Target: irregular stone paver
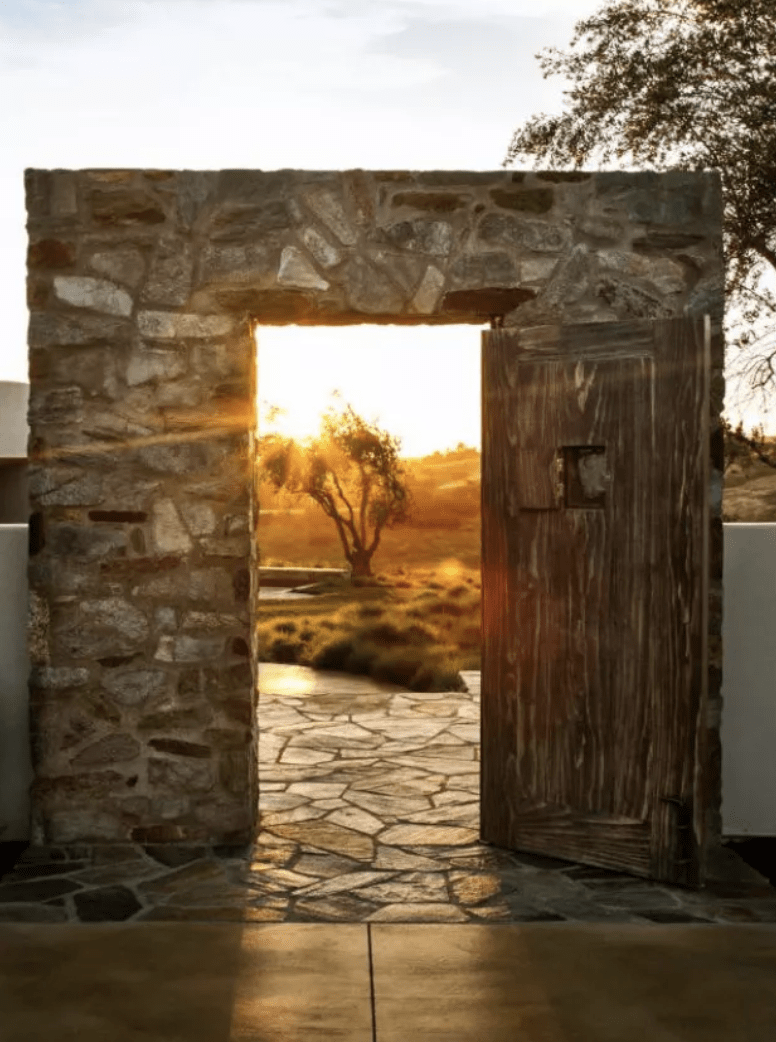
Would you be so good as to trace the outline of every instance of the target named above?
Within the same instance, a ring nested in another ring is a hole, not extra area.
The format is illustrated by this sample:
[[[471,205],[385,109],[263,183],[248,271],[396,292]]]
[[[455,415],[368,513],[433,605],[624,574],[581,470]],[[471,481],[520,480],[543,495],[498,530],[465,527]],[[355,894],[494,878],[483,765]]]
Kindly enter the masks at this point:
[[[463,673],[469,692],[423,694],[345,674],[260,664],[259,832],[251,849],[124,845],[29,848],[0,883],[0,922],[194,921],[267,922],[504,922],[577,920],[584,923],[776,922],[776,889],[742,884],[714,884],[701,891],[687,890],[538,854],[503,850],[479,842],[479,673]]]

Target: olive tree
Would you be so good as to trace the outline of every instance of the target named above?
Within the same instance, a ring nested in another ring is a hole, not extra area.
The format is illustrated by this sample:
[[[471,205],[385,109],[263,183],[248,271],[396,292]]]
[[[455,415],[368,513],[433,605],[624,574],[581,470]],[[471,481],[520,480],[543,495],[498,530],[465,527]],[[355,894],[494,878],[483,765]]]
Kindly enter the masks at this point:
[[[763,404],[776,388],[776,296],[765,283],[776,275],[776,28],[774,0],[608,0],[596,14],[577,23],[569,49],[546,48],[537,56],[545,78],[559,74],[571,81],[562,115],[536,114],[514,133],[503,165],[533,156],[537,168],[577,168],[593,160],[658,169],[719,169],[723,186],[727,294],[740,313],[731,323],[728,342],[738,348],[744,363],[734,375],[746,377],[753,395],[759,388]]]
[[[260,480],[271,484],[275,490],[310,497],[334,524],[353,576],[372,576],[371,561],[378,548],[383,530],[408,519],[411,498],[404,470],[399,461],[400,440],[364,420],[348,405],[344,412],[337,413],[331,408],[323,415],[320,435],[301,444],[275,433],[260,437],[257,444],[260,466]]]

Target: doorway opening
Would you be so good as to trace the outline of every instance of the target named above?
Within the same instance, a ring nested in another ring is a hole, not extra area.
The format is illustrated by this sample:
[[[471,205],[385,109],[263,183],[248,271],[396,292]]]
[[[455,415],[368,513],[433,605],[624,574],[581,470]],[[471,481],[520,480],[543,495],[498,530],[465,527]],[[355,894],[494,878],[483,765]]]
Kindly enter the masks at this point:
[[[360,533],[361,473],[371,473],[370,500],[380,495],[375,469],[352,458],[349,473],[332,474],[332,488],[345,532],[314,498],[294,485],[262,480],[259,486],[258,720],[260,837],[295,854],[294,870],[341,867],[354,858],[377,865],[433,862],[433,850],[448,842],[479,841],[480,513],[480,336],[471,326],[358,326],[332,328],[264,327],[256,330],[258,357],[258,452],[268,451],[267,436],[293,440],[306,452],[321,444],[323,413],[342,418],[350,408],[372,431],[396,439],[396,476],[410,494],[405,517],[383,524],[365,575],[358,575],[346,552],[355,542],[346,522],[354,515],[356,538]],[[379,522],[366,509],[366,544],[372,545]]]

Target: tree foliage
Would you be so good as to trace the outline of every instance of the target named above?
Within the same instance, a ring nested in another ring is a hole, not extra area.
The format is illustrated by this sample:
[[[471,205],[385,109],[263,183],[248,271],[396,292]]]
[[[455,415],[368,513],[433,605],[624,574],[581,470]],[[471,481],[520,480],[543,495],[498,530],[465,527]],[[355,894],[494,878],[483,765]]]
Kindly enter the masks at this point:
[[[266,435],[258,440],[261,481],[270,483],[276,490],[310,497],[335,524],[345,555],[354,576],[371,576],[371,561],[379,546],[382,530],[408,519],[411,497],[398,454],[400,440],[364,420],[348,405],[345,411],[337,413],[331,408],[323,415],[320,435],[302,444],[276,434]]]
[[[763,273],[776,274],[776,210],[773,193],[776,182],[776,11],[773,0],[608,0],[598,13],[577,23],[568,52],[549,47],[537,55],[544,77],[561,74],[571,82],[566,109],[560,116],[539,114],[515,131],[503,165],[531,156],[551,169],[579,167],[592,160],[665,169],[719,169],[723,184],[727,295],[740,309],[740,317],[730,328],[739,334],[729,339],[747,358],[737,374],[746,376],[752,390],[768,391],[776,386],[776,295],[761,284]]]
[[[745,433],[741,422],[734,429],[728,420],[723,420],[722,425],[725,442],[724,463],[724,469],[726,473],[733,464],[738,463],[750,464],[756,460],[776,469],[776,448],[766,440],[762,425],[754,427],[748,436]]]

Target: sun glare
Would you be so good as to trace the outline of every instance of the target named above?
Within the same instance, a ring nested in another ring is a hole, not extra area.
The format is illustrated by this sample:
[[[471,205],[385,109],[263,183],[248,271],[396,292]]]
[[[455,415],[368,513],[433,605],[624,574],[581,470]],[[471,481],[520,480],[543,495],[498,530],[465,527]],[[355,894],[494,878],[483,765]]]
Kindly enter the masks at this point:
[[[258,408],[260,433],[274,432],[301,441],[318,435],[322,416],[330,407],[339,413],[349,405],[363,418],[400,439],[400,457],[417,458],[461,444],[480,449],[480,328],[476,326],[421,326],[361,325],[334,327],[263,326],[254,331],[258,354]]]

